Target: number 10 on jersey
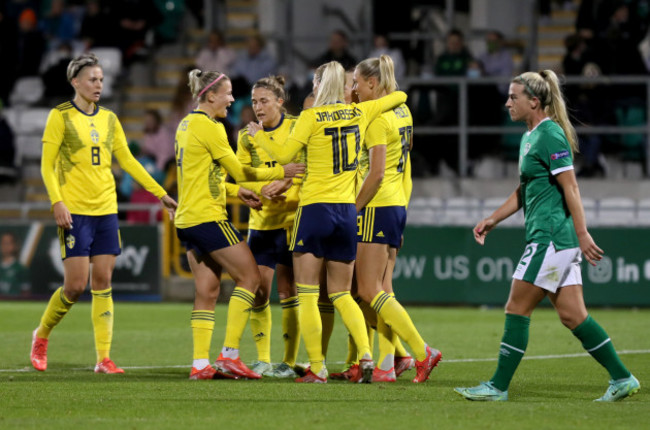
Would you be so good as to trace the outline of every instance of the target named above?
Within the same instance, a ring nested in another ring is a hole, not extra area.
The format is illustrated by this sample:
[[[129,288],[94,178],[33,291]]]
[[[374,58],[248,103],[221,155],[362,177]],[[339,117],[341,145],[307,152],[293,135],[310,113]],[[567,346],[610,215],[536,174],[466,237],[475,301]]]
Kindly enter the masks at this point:
[[[346,126],[338,128],[325,128],[324,132],[326,136],[331,136],[332,142],[333,164],[333,173],[338,174],[344,171],[352,171],[356,170],[358,163],[358,154],[360,150],[360,133],[358,125]],[[352,156],[349,152],[348,147],[348,137],[354,137],[355,141],[355,148],[352,162],[349,161]]]

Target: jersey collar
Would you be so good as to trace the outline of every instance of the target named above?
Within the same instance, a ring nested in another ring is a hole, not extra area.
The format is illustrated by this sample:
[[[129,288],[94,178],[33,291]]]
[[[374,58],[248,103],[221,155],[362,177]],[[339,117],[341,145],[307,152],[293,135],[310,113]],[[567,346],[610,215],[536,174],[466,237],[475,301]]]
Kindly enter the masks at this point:
[[[74,101],[71,100],[71,104],[82,114],[86,116],[93,116],[97,114],[99,110],[99,106],[95,103],[95,108],[93,112],[94,113],[88,114],[82,110],[76,105]]]
[[[542,119],[532,130],[528,131],[527,130],[527,135],[529,135],[533,132],[544,122],[551,119],[549,118],[551,117],[546,117]]]
[[[269,128],[264,128],[265,133],[266,132],[270,132],[275,130],[279,128],[282,124],[284,120],[285,116],[285,115],[283,112],[281,115],[281,118],[279,122],[275,127]]]

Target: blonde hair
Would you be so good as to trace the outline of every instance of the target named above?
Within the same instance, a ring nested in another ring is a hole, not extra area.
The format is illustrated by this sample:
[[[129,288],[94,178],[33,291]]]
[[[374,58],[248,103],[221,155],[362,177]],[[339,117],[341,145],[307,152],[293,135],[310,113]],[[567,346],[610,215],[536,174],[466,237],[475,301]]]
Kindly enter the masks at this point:
[[[381,95],[382,90],[385,94],[389,94],[393,92],[397,89],[397,85],[394,72],[394,64],[392,58],[387,55],[382,55],[378,58],[369,58],[359,63],[356,68],[360,75],[367,81],[370,77],[375,77],[378,82],[378,90]]]
[[[286,101],[287,99],[284,86],[285,84],[285,78],[282,76],[268,76],[270,77],[261,78],[253,85],[252,90],[259,88],[266,89],[270,91],[279,99]],[[287,112],[283,105],[281,108],[281,112]]]
[[[569,142],[572,152],[579,152],[577,134],[569,119],[566,106],[557,75],[551,70],[543,70],[539,72],[526,72],[512,79],[513,82],[524,86],[524,91],[530,99],[537,98],[540,102],[542,108],[546,114],[562,128]]]
[[[70,83],[73,79],[78,76],[80,72],[84,67],[95,66],[99,66],[99,59],[94,53],[90,52],[79,55],[72,60],[71,60],[67,68],[67,78]]]
[[[229,79],[227,76],[220,72],[216,71],[210,71],[204,72],[198,69],[193,69],[188,74],[188,85],[193,97],[199,102],[205,101],[205,99],[208,93],[217,91],[223,82]],[[219,82],[213,82],[219,78]]]
[[[315,73],[314,78],[319,84],[319,88],[313,106],[316,107],[327,104],[339,102],[343,103],[345,99],[344,93],[345,81],[345,70],[336,60],[322,65],[317,68]]]

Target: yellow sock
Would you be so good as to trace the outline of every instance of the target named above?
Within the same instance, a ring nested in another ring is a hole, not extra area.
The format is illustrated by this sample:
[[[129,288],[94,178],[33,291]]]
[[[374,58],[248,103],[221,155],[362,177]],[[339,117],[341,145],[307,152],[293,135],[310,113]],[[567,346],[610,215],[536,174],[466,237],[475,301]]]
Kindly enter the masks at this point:
[[[98,363],[109,357],[112,341],[113,332],[114,310],[112,295],[112,289],[110,288],[103,290],[91,290],[92,296],[91,313],[93,325],[97,358]]]
[[[322,339],[321,346],[322,353],[325,358],[327,357],[327,354],[329,343],[334,326],[334,305],[330,302],[318,302],[318,306],[320,314],[322,328],[322,332],[321,339]]]
[[[209,355],[213,331],[214,329],[214,311],[202,310],[192,310],[191,323],[193,338],[193,360],[204,359],[209,359]]]
[[[223,348],[239,349],[240,341],[247,322],[249,318],[249,314],[253,306],[255,295],[243,288],[236,286],[230,298],[228,309],[226,332]]]
[[[322,333],[322,324],[318,307],[319,285],[308,285],[297,283],[299,303],[299,316],[300,328],[309,359],[312,373],[318,374],[323,368],[323,358],[321,341]]]
[[[52,330],[61,320],[72,306],[74,303],[65,297],[62,286],[53,293],[43,314],[37,332],[37,337],[48,339]]]
[[[371,326],[366,322],[366,326],[369,344],[369,348],[370,350],[373,354],[374,356],[374,344],[376,329]]]
[[[406,357],[411,355],[406,350],[400,340],[399,336],[397,336],[393,331],[393,337],[394,341],[393,342],[395,349],[394,355],[397,357]],[[395,299],[395,294],[396,293],[392,292],[388,294]]]
[[[271,316],[271,310],[269,306],[269,301],[267,300],[265,304],[257,307],[253,307],[250,317],[251,328],[255,342],[258,354],[258,361],[269,363],[271,362],[270,358],[271,340],[270,336],[272,323]]]
[[[353,338],[348,332],[348,353],[345,362],[347,367],[352,366],[350,365],[358,364],[358,352]]]
[[[296,362],[300,339],[300,328],[298,320],[299,304],[297,295],[280,301],[282,309],[282,325],[284,344],[284,353],[283,362],[293,367]]]
[[[381,370],[387,371],[394,367],[394,363],[395,349],[393,341],[397,336],[390,327],[386,324],[381,316],[378,318],[377,329],[379,349],[379,355],[377,365]]]
[[[415,356],[418,361],[424,360],[426,356],[425,344],[404,308],[399,304],[395,298],[382,291],[372,300],[371,305],[378,315],[384,319],[385,323],[403,339],[411,348],[414,352]]]
[[[363,314],[349,292],[341,292],[329,294],[330,299],[340,314],[347,329],[352,336],[357,347],[359,357],[364,357],[367,353],[371,358],[371,354],[365,322]]]
[[[364,316],[366,323],[369,345],[370,350],[374,352],[374,345],[375,329],[377,326],[377,315],[370,305],[362,300],[359,296],[353,297],[355,301],[359,306]]]

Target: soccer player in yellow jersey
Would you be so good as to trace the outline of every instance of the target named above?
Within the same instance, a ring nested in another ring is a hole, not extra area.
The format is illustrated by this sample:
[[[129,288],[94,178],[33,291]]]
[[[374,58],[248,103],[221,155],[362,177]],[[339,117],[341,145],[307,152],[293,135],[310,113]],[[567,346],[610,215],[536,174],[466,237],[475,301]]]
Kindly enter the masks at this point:
[[[382,113],[399,105],[406,100],[406,93],[396,92],[382,99],[356,104],[344,104],[344,70],[338,62],[331,62],[318,67],[314,77],[314,91],[316,99],[313,107],[302,112],[289,139],[283,146],[262,136],[258,144],[280,163],[290,161],[302,148],[307,148],[307,172],[300,191],[300,200],[290,246],[293,251],[293,261],[299,300],[299,317],[301,330],[310,361],[310,370],[296,382],[327,383],[327,372],[323,360],[321,341],[321,323],[317,304],[319,293],[319,276],[323,263],[327,269],[327,284],[330,299],[340,313],[345,324],[358,346],[364,382],[370,382],[374,368],[363,315],[350,293],[356,249],[355,179],[358,161],[357,156],[368,124]],[[262,129],[258,124],[250,123],[248,132],[253,136]]]
[[[258,211],[251,211],[249,221],[248,244],[257,263],[261,276],[261,282],[250,317],[251,326],[258,353],[258,361],[251,366],[251,370],[261,375],[284,378],[298,377],[293,368],[296,362],[300,337],[298,321],[298,298],[294,280],[292,258],[288,243],[299,199],[298,195],[301,179],[296,178],[266,182],[246,183],[245,186],[262,196],[262,209]],[[288,115],[283,106],[285,99],[284,78],[279,75],[259,79],[252,87],[252,106],[258,119],[264,130],[257,135],[258,140],[262,134],[279,143],[285,142],[295,124],[297,117]],[[273,278],[277,272],[277,285],[282,311],[282,330],[284,342],[284,356],[281,363],[274,369],[271,364],[270,355],[271,312],[269,306],[269,299]],[[242,165],[254,167],[274,167],[278,162],[256,144],[256,138],[248,135],[248,129],[244,128],[239,132],[237,150],[237,156]],[[304,162],[304,150],[293,159],[297,162]]]
[[[189,74],[189,87],[198,104],[198,108],[185,117],[179,124],[176,135],[175,148],[177,166],[179,201],[175,222],[179,239],[186,246],[188,260],[195,279],[196,293],[191,320],[194,350],[190,379],[211,379],[228,375],[253,379],[258,379],[262,376],[250,370],[239,358],[239,343],[253,305],[255,295],[260,283],[260,274],[252,254],[240,234],[228,220],[226,210],[226,172],[237,181],[256,181],[289,178],[304,172],[304,165],[294,164],[257,169],[241,165],[229,145],[224,126],[214,118],[226,118],[227,109],[233,101],[231,80],[223,74],[216,72],[203,72],[195,68]],[[225,340],[221,353],[215,363],[216,369],[209,365],[209,353],[214,324],[214,309],[219,291],[222,267],[230,274],[237,283],[229,302]],[[251,191],[240,187],[239,192],[250,198],[256,195]]]
[[[440,360],[443,354],[424,343],[407,313],[391,294],[383,289],[384,281],[391,248],[396,248],[400,246],[406,219],[406,200],[403,175],[411,142],[412,130],[412,117],[407,106],[402,104],[373,121],[369,126],[363,143],[360,170],[364,180],[356,198],[358,247],[355,273],[360,297],[377,313],[377,330],[379,334],[380,358],[372,379],[379,381],[395,382],[393,331],[408,343],[416,357],[416,376],[412,381],[417,383],[427,381],[430,373]],[[361,101],[372,100],[393,92],[396,88],[393,63],[389,56],[383,55],[379,58],[372,58],[362,61],[355,70],[356,91]]]
[[[124,133],[119,121],[114,113],[97,105],[103,88],[103,73],[97,57],[92,52],[73,59],[67,67],[67,77],[75,91],[73,100],[60,105],[50,111],[43,137],[41,172],[52,206],[53,213],[58,229],[64,269],[64,284],[52,295],[38,327],[33,333],[31,356],[32,365],[39,371],[46,371],[48,341],[51,331],[61,320],[83,292],[90,278],[92,297],[92,318],[97,356],[96,373],[124,373],[109,357],[113,327],[113,303],[111,289],[111,278],[117,255],[121,253],[121,240],[118,226],[115,184],[111,169],[112,157],[116,158],[122,168],[147,190],[158,197],[173,217],[176,204],[136,160],[129,151]]]

